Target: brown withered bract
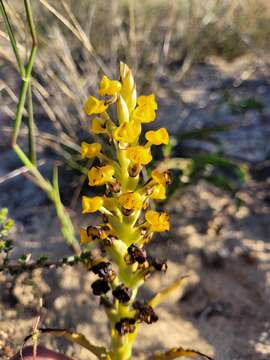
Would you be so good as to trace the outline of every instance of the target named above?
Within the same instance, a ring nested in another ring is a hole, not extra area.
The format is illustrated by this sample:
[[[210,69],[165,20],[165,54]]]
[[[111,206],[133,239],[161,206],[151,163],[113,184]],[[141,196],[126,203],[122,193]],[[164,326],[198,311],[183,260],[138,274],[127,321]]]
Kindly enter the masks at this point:
[[[132,333],[135,331],[135,327],[136,321],[134,318],[123,318],[115,324],[115,327],[119,334],[122,336],[128,333]]]
[[[133,308],[138,311],[136,318],[141,322],[146,322],[144,323],[150,324],[157,321],[158,319],[158,317],[151,306],[145,302],[136,301],[133,305]]]
[[[94,295],[99,296],[103,294],[106,294],[110,289],[109,282],[103,279],[99,279],[95,281],[91,284],[91,285],[93,292]]]
[[[127,287],[123,284],[121,284],[114,289],[112,293],[115,298],[119,300],[120,303],[125,303],[129,301],[132,295],[132,290]]]
[[[97,275],[105,280],[110,282],[114,280],[116,276],[116,273],[112,270],[110,262],[102,261],[100,261],[92,266],[91,270]]]
[[[166,272],[168,267],[167,262],[163,260],[157,258],[151,257],[153,256],[148,256],[147,259],[149,263],[149,265],[153,267],[155,270],[160,271]]]
[[[146,258],[146,254],[145,250],[142,249],[135,244],[131,244],[128,249],[128,253],[130,257],[133,262],[139,262],[137,263],[142,264],[145,262]]]

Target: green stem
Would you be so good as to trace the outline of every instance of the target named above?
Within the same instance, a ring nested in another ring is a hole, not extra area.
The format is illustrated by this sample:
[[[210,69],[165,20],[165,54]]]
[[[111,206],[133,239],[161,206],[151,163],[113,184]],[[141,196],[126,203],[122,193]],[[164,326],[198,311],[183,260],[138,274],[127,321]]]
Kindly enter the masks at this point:
[[[13,50],[19,69],[19,71],[22,77],[24,77],[25,71],[25,69],[19,53],[15,37],[7,14],[5,8],[3,1],[4,0],[0,0],[0,9],[5,25]]]
[[[30,2],[30,0],[24,0],[24,4],[26,12],[27,19],[31,35],[33,43],[33,48],[37,46],[37,38],[35,26],[32,14],[32,10]]]
[[[58,170],[56,166],[54,170],[53,182],[53,186],[54,192],[53,190],[51,199],[54,203],[58,218],[60,221],[62,227],[61,228],[62,233],[64,238],[66,239],[67,243],[70,247],[76,254],[80,253],[80,247],[75,236],[75,233],[72,221],[67,213],[65,208],[62,203],[60,196],[58,178]]]
[[[28,99],[28,133],[29,153],[29,157],[31,161],[35,166],[36,164],[36,155],[35,136],[35,129],[34,122],[33,109],[32,96],[31,81],[29,81],[28,94],[27,93]]]

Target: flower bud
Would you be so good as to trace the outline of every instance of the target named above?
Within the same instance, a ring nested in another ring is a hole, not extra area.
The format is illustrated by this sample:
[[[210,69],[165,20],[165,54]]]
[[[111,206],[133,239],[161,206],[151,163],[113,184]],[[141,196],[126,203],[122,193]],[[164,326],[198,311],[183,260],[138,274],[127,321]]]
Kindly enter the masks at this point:
[[[129,121],[129,113],[127,105],[125,101],[122,97],[121,95],[120,95],[117,101],[117,114],[119,122],[119,124],[128,123]]]

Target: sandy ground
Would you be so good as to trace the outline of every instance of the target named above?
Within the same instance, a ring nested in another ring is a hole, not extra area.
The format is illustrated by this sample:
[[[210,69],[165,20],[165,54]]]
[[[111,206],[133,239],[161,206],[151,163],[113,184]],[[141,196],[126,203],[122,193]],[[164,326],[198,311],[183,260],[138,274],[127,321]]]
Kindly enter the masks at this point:
[[[166,276],[157,274],[147,282],[141,296],[147,299],[156,291],[181,275],[190,274],[187,285],[158,309],[159,322],[153,325],[141,327],[135,351],[135,358],[148,354],[153,350],[166,349],[176,345],[191,347],[215,356],[216,360],[250,359],[259,360],[268,359],[270,355],[270,315],[269,311],[270,285],[270,264],[269,221],[270,207],[261,200],[253,200],[255,191],[262,198],[266,191],[265,184],[251,183],[242,192],[242,196],[247,200],[247,205],[238,209],[232,200],[220,191],[214,191],[205,184],[201,183],[181,196],[176,196],[168,206],[172,219],[173,229],[169,235],[157,239],[152,243],[150,251],[155,254],[167,257],[169,266]],[[0,339],[3,359],[7,359],[12,347],[18,347],[29,332],[35,319],[38,295],[42,295],[45,301],[46,313],[43,323],[47,326],[66,327],[82,331],[91,339],[98,343],[105,343],[108,335],[105,323],[105,318],[90,290],[91,276],[80,269],[66,268],[55,271],[49,270],[42,273],[38,270],[33,274],[34,291],[29,282],[29,278],[23,274],[16,279],[12,292],[14,298],[10,297],[8,288],[13,283],[1,275]],[[36,232],[35,227],[41,229],[40,219],[42,214],[42,223],[49,219],[52,233],[56,233],[57,223],[52,218],[52,210],[48,207],[36,208],[36,215],[31,228],[23,229],[20,240],[29,250],[45,236],[45,230]],[[53,339],[43,338],[41,342],[54,348],[58,348],[77,359],[87,359],[91,357],[83,351]],[[66,251],[59,238],[47,236],[49,240],[47,246],[47,251]]]
[[[151,245],[149,252],[168,258],[169,267],[166,276],[157,274],[148,280],[140,295],[146,299],[159,289],[180,276],[189,274],[187,284],[168,301],[158,308],[159,321],[155,324],[141,326],[133,357],[139,359],[152,352],[176,346],[191,347],[213,356],[217,360],[266,360],[270,358],[270,236],[269,165],[265,164],[259,176],[249,180],[239,194],[246,204],[238,209],[233,199],[222,191],[211,188],[203,182],[190,188],[184,194],[177,194],[166,206],[171,215],[172,227],[170,234],[158,237]],[[269,148],[269,86],[265,84],[267,65],[258,69],[253,62],[248,61],[228,69],[224,65],[222,75],[217,76],[220,64],[211,65],[205,71],[195,70],[182,86],[164,95],[163,114],[170,108],[171,118],[178,118],[180,127],[188,123],[192,128],[192,123],[227,120],[236,122],[238,126],[223,138],[224,151],[237,157],[247,157],[252,164],[264,161]],[[55,270],[35,271],[31,280],[24,273],[15,279],[0,275],[0,358],[7,360],[14,350],[19,348],[25,336],[30,332],[37,315],[38,297],[43,296],[46,310],[42,322],[44,326],[65,327],[81,331],[94,342],[100,344],[107,343],[108,335],[104,314],[98,306],[98,300],[93,297],[90,286],[92,277],[82,269],[67,268]],[[17,220],[14,234],[17,252],[31,252],[34,256],[41,252],[57,257],[69,252],[59,234],[59,227],[53,210],[44,197],[27,179],[21,177],[1,185],[0,204],[10,207],[11,215]],[[235,98],[256,93],[265,103],[264,111],[251,111],[235,115],[231,114],[221,95],[224,84],[228,87]],[[52,348],[61,350],[75,359],[85,360],[92,358],[85,351],[54,338],[43,337],[40,342]],[[18,166],[13,154],[6,150],[1,159],[7,168],[0,167],[0,175],[5,174]],[[240,81],[244,71],[258,82],[256,89],[246,86],[229,88],[233,85],[225,81]],[[72,216],[78,228],[88,220],[71,211]],[[169,119],[170,123],[172,133],[176,122]],[[181,92],[181,107],[178,100]],[[15,196],[20,191],[20,200]],[[218,82],[219,90],[214,89]],[[0,144],[4,149],[7,144]]]

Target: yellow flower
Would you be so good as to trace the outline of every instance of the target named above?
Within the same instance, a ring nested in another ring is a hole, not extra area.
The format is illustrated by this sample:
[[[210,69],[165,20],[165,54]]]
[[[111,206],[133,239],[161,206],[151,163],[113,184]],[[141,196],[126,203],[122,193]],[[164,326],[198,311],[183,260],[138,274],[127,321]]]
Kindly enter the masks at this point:
[[[92,198],[85,196],[83,196],[82,199],[82,213],[92,213],[98,211],[102,207],[103,203],[103,198],[99,196],[93,197]]]
[[[166,212],[160,213],[152,210],[148,210],[145,215],[145,218],[147,222],[148,222],[150,226],[150,230],[154,232],[160,232],[167,231],[170,229],[169,216]]]
[[[101,150],[102,147],[101,144],[97,143],[87,144],[89,143],[83,142],[81,144],[81,154],[83,158],[93,158],[99,154]]]
[[[126,151],[126,155],[128,159],[132,162],[136,164],[140,164],[145,165],[152,161],[152,156],[149,150],[149,149],[139,145],[135,146],[133,146],[128,148]]]
[[[151,105],[147,104],[143,105],[140,105],[133,110],[132,117],[133,119],[140,122],[141,123],[147,123],[151,122],[155,120],[156,115],[155,111]]]
[[[161,128],[155,131],[151,130],[146,132],[145,137],[149,142],[150,144],[157,145],[165,144],[167,145],[169,141],[169,136],[167,131],[166,128]]]
[[[125,193],[119,196],[118,201],[122,207],[128,210],[139,210],[142,208],[143,202],[141,197],[138,193],[134,192],[127,192],[129,193]]]
[[[80,240],[81,244],[86,244],[90,242],[91,240],[91,239],[88,235],[86,229],[82,228],[80,230]]]
[[[165,186],[161,184],[158,184],[153,186],[151,195],[149,197],[153,199],[160,200],[162,200],[166,199],[166,190]]]
[[[141,128],[140,125],[133,122],[131,123],[123,122],[121,125],[114,130],[113,135],[114,140],[115,140],[122,143],[133,143],[138,137],[140,133]]]
[[[139,106],[148,105],[154,110],[157,110],[158,106],[156,101],[155,99],[155,95],[153,94],[151,94],[147,96],[139,96],[137,102]]]
[[[107,103],[103,100],[100,100],[93,96],[90,96],[86,101],[84,107],[84,111],[87,115],[98,114],[103,113],[108,108],[109,104],[105,104]]]
[[[108,95],[112,95],[112,96],[118,93],[121,89],[121,84],[120,82],[115,80],[111,80],[106,76],[104,75],[101,80],[100,82],[99,93],[101,96]]]
[[[115,171],[112,165],[105,165],[105,166],[99,167],[93,167],[89,170],[88,174],[89,184],[91,186],[96,186],[103,185],[113,180],[113,176]]]
[[[94,134],[98,134],[105,133],[107,132],[106,125],[106,120],[101,118],[94,118],[91,122],[91,127],[90,131]]]
[[[171,182],[171,178],[169,173],[170,172],[166,171],[161,172],[156,169],[154,169],[151,174],[152,179],[157,183],[163,185],[163,186],[167,185]]]

